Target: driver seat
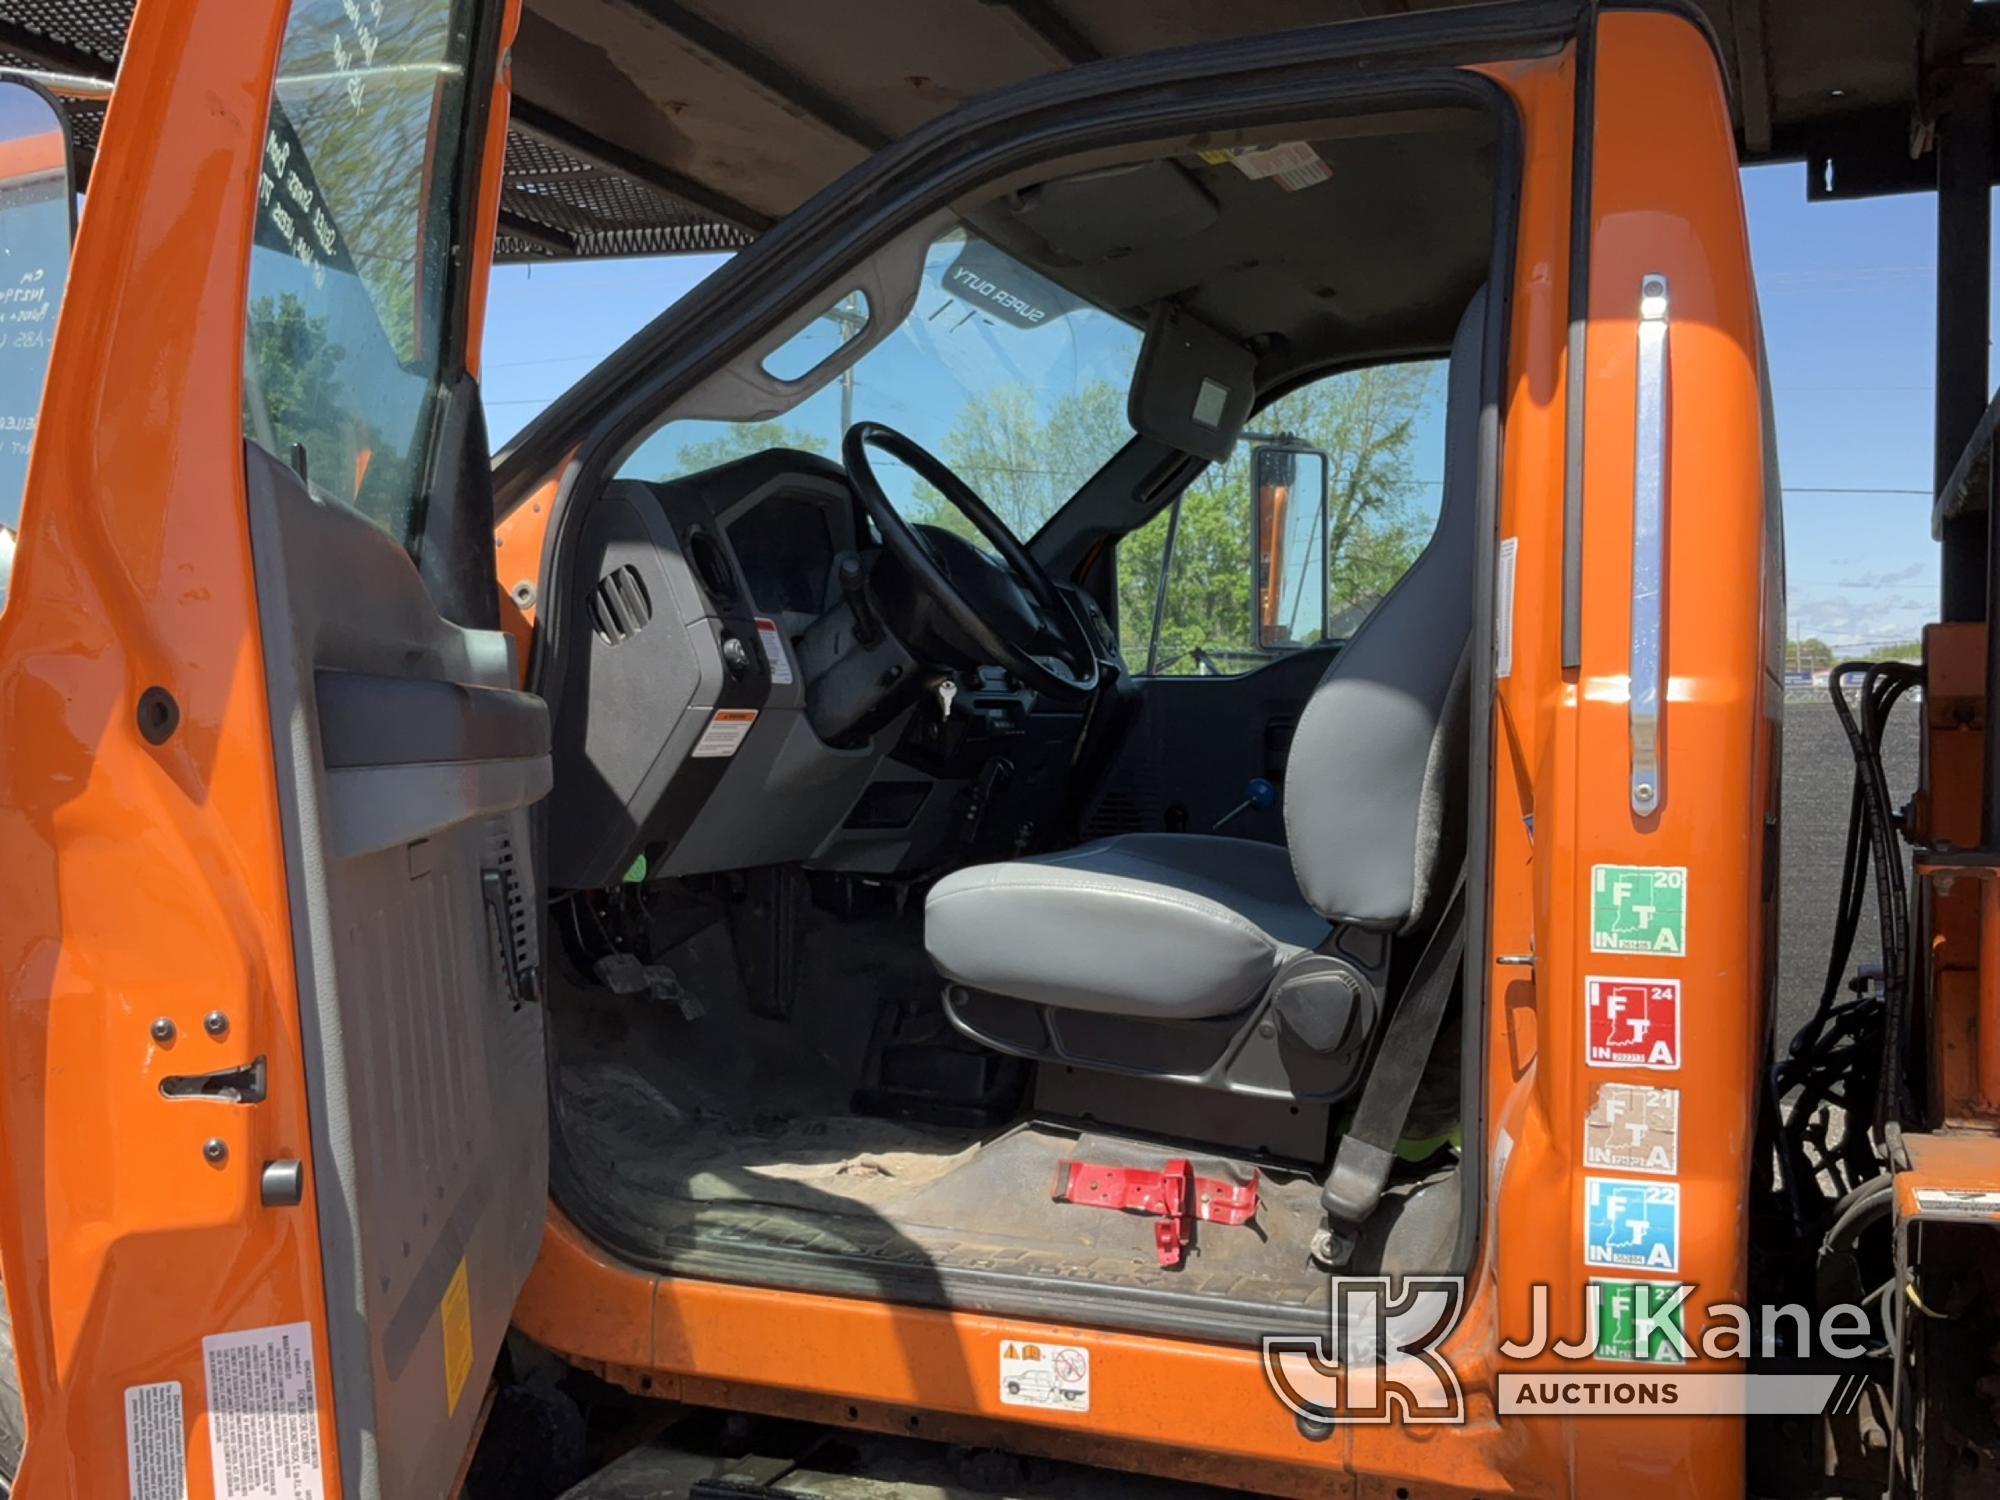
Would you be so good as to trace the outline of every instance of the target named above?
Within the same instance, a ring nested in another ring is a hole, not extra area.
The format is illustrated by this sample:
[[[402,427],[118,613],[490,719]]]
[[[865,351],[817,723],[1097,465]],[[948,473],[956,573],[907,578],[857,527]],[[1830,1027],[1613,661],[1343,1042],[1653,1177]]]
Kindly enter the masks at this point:
[[[1284,785],[1285,846],[1216,835],[1141,833],[1103,839],[1054,854],[962,869],[939,880],[926,898],[926,949],[947,984],[946,1010],[957,1028],[988,1046],[1019,1055],[1291,1099],[1336,1099],[1357,1083],[1387,976],[1390,939],[1421,931],[1443,912],[1463,851],[1486,292],[1479,292],[1461,317],[1449,360],[1443,492],[1435,534],[1416,562],[1337,653],[1303,709],[1288,755]]]

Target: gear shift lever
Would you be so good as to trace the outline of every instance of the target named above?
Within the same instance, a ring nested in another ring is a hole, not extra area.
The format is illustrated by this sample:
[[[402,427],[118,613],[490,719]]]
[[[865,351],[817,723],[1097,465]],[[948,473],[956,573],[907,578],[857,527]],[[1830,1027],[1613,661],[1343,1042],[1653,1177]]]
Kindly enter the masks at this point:
[[[844,552],[837,562],[837,581],[854,619],[854,637],[863,647],[872,646],[882,637],[882,626],[866,593],[865,574],[859,558],[852,552]]]

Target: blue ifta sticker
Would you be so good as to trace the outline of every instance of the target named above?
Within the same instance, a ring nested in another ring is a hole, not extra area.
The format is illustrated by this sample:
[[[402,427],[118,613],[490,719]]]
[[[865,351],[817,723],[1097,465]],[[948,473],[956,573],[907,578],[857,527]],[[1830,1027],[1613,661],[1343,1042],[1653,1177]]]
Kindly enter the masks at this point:
[[[1589,1177],[1586,1181],[1585,1259],[1588,1265],[1667,1273],[1679,1269],[1680,1183]]]

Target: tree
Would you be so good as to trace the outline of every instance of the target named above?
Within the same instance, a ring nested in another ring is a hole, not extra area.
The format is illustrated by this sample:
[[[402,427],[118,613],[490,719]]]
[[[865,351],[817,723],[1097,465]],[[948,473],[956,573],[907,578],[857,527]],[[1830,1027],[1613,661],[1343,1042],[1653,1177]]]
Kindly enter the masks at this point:
[[[359,434],[341,370],[348,350],[330,337],[327,317],[309,313],[298,294],[253,299],[248,310],[248,369],[251,375],[244,388],[244,431],[282,459],[291,462],[294,444],[304,449],[308,476],[330,493],[350,500],[357,453],[370,446]]]
[[[1132,436],[1125,418],[1125,395],[1107,383],[1096,382],[1059,401],[1044,420],[1034,392],[1020,384],[1000,386],[967,403],[944,442],[941,456],[955,474],[963,478],[1016,537],[1029,538]],[[918,520],[977,537],[969,520],[921,483]]]
[[[1434,398],[1437,366],[1405,363],[1346,373],[1302,387],[1258,414],[1255,429],[1299,438],[1326,453],[1328,596],[1332,635],[1343,638],[1407,570],[1428,539],[1430,519],[1415,506],[1423,488],[1411,468],[1417,419]],[[1227,463],[1206,468],[1167,511],[1121,541],[1119,555],[1121,643],[1130,661],[1145,662],[1156,604],[1162,606],[1157,671],[1198,672],[1212,662],[1233,671],[1256,646],[1252,628],[1253,498],[1246,441]],[[1174,530],[1172,568],[1163,597],[1159,587],[1169,528]]]

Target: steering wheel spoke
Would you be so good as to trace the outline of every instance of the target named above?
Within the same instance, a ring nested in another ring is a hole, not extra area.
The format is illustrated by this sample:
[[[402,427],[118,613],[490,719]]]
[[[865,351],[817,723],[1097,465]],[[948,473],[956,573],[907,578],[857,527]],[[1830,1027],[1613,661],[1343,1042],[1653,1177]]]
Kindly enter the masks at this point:
[[[842,458],[859,499],[882,538],[918,588],[936,604],[960,634],[985,656],[1037,691],[1068,699],[1087,697],[1098,687],[1098,658],[1074,610],[1043,567],[966,482],[914,440],[880,423],[858,422],[843,437]],[[933,544],[890,501],[875,471],[871,450],[879,450],[903,464],[946,499],[994,550],[1025,597],[1025,608],[1003,598],[999,607],[977,608],[953,577]],[[1051,664],[1046,651],[1050,643],[1060,643],[1063,669]]]

